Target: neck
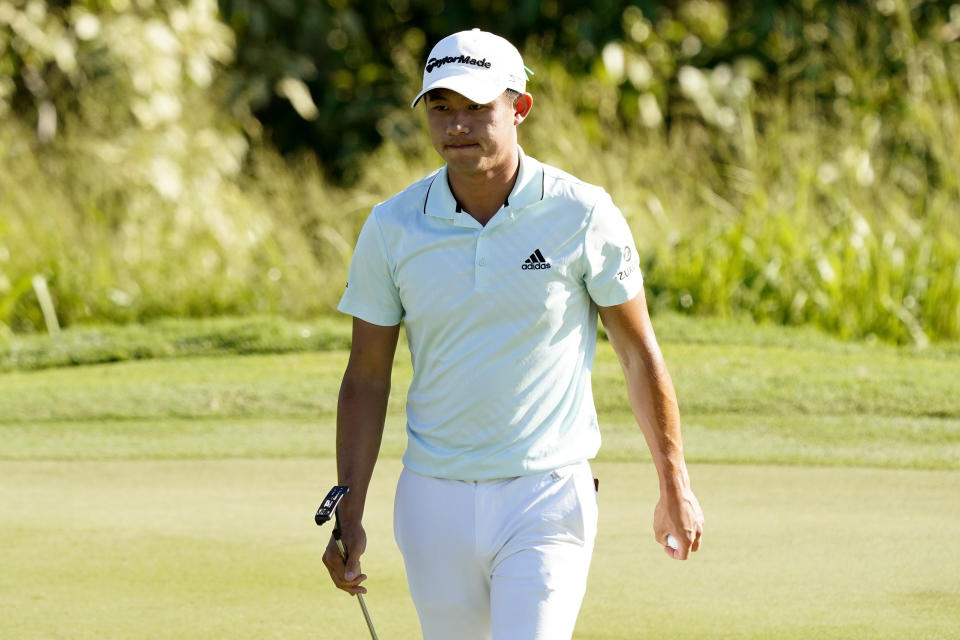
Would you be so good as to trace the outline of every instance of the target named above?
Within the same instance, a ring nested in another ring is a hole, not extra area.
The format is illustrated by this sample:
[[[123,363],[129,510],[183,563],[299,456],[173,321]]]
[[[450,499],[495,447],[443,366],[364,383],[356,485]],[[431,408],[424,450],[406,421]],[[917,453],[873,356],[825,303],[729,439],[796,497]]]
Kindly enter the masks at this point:
[[[519,173],[519,153],[516,149],[511,155],[512,161],[506,162],[494,169],[474,174],[464,174],[448,170],[447,175],[450,188],[461,207],[482,225],[486,224],[499,210],[507,199],[515,184]]]

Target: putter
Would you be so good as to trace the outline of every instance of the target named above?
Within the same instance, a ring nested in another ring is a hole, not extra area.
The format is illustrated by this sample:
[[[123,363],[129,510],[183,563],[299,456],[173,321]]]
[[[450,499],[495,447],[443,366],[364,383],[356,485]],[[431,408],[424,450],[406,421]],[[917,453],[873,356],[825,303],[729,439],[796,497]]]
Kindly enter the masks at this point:
[[[335,527],[332,533],[342,557],[346,561],[347,554],[341,539],[341,533],[338,506],[340,501],[349,491],[348,486],[338,486],[333,487],[324,499],[315,516],[315,521],[318,526],[322,526],[333,517],[335,521]],[[368,628],[373,640],[379,640],[374,628],[362,594],[356,594]]]

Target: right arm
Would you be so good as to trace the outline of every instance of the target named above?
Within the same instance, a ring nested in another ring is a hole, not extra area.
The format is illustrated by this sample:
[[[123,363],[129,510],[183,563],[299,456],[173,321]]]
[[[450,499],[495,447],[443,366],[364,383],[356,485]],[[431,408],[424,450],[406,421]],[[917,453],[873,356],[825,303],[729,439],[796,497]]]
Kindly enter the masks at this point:
[[[340,390],[338,402],[336,451],[338,472],[338,484],[348,486],[350,491],[341,501],[339,510],[343,544],[347,552],[347,562],[343,561],[332,537],[322,559],[336,586],[354,595],[367,592],[360,583],[367,577],[361,573],[359,559],[365,550],[366,536],[361,523],[369,484],[380,448],[390,390],[392,366],[399,335],[399,325],[379,326],[354,318],[351,352]]]

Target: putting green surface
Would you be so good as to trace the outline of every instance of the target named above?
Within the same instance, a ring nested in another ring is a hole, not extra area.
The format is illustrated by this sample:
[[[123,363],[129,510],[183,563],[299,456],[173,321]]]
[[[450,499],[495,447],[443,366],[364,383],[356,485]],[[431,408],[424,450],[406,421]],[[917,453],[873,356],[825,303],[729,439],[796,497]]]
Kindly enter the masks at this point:
[[[333,588],[319,559],[327,536],[312,523],[313,512],[335,476],[332,458],[307,459],[59,461],[0,461],[0,603],[0,638],[232,638],[365,638],[367,634],[357,602]],[[667,559],[649,531],[657,483],[652,468],[644,462],[598,462],[602,523],[576,639],[654,638],[957,638],[960,610],[960,472],[944,471],[717,465],[694,465],[690,472],[707,516],[704,548],[686,564]],[[366,601],[383,640],[419,638],[416,616],[406,592],[402,563],[391,534],[393,484],[401,466],[396,459],[384,459],[377,468],[367,514],[369,549],[364,562],[370,592]]]
[[[917,350],[841,343],[815,333],[670,316],[657,322],[680,400],[685,447],[696,492],[706,511],[705,547],[687,563],[671,561],[651,537],[656,478],[626,399],[622,374],[608,343],[600,341],[592,379],[605,444],[594,467],[599,479],[602,523],[576,639],[960,639],[960,348]],[[358,640],[368,637],[357,602],[333,587],[320,560],[329,532],[317,529],[311,516],[334,480],[334,415],[349,326],[330,331],[329,350],[255,355],[199,355],[191,344],[238,342],[269,345],[285,332],[257,326],[209,338],[209,326],[180,327],[199,339],[171,339],[176,358],[0,372],[0,640],[328,638]],[[369,607],[382,640],[419,638],[418,627],[392,531],[392,495],[405,442],[403,406],[411,371],[404,347],[398,354],[383,446],[367,509]],[[38,362],[87,362],[86,345],[99,342],[85,332],[73,341],[33,339],[30,354]],[[116,339],[134,354],[153,344],[156,332],[135,328]],[[5,362],[21,361],[19,346]]]

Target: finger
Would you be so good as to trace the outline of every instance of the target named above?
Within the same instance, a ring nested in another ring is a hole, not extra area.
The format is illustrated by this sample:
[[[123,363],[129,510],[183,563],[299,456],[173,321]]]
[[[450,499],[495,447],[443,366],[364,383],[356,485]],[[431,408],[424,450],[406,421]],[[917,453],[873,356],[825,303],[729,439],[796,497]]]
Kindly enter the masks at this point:
[[[338,549],[331,543],[325,550],[322,557],[322,560],[328,571],[335,580],[343,577],[345,562]]]
[[[360,593],[366,593],[367,590],[361,583],[366,580],[368,576],[362,573],[357,574],[354,578],[348,580],[344,577],[340,577],[331,571],[331,577],[336,587],[353,595]]]
[[[344,577],[347,581],[354,581],[361,573],[361,569],[359,559],[358,557],[354,557],[348,556],[345,566]]]
[[[366,588],[359,584],[368,577],[361,570],[359,557],[362,553],[364,544],[358,543],[356,547],[343,545],[340,539],[337,547],[344,561],[344,574],[343,572],[344,584],[340,587],[353,595],[360,593],[366,593]],[[359,551],[353,552],[354,548]]]
[[[351,581],[361,574],[360,559],[363,553],[365,546],[363,539],[352,540],[348,543],[342,538],[338,547],[345,560],[344,576],[346,580]]]
[[[366,574],[360,574],[356,580],[356,584],[346,584],[340,587],[339,588],[354,596],[360,594],[366,594],[367,590],[360,582],[367,579]]]
[[[323,556],[323,561],[333,582],[336,587],[354,595],[361,593],[366,593],[366,588],[359,584],[368,578],[359,569],[359,562],[355,561],[355,573],[351,578],[347,578],[346,573],[346,564],[338,548],[332,539]]]

